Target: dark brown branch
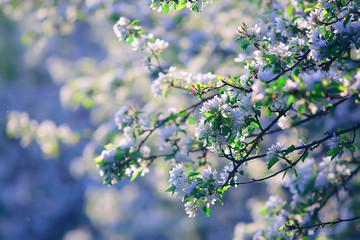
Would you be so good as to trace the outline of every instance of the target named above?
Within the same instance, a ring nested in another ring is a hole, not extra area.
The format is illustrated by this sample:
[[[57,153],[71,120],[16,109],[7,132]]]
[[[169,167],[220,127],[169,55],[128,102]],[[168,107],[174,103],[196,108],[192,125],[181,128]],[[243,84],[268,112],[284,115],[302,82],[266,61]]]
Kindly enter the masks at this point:
[[[224,86],[226,85],[232,87],[241,91],[248,92],[246,93],[251,93],[252,91],[252,89],[251,88],[247,89],[242,87],[239,87],[229,83],[224,80],[220,81],[224,83],[223,87]]]
[[[327,195],[327,197],[322,200],[320,204],[319,208],[315,209],[314,214],[313,212],[312,218],[314,218],[314,216],[317,216],[319,212],[326,204],[328,200],[338,192],[338,190],[354,177],[360,170],[360,167],[358,167],[352,172],[350,176],[349,176],[343,181],[342,185],[336,188],[334,188],[334,190]]]
[[[304,152],[295,162],[284,168],[279,171],[275,172],[275,173],[263,178],[257,179],[253,179],[250,181],[244,182],[240,182],[234,184],[239,185],[247,184],[251,183],[264,181],[271,178],[276,176],[281,173],[286,171],[294,167],[305,155],[308,151],[307,148]]]
[[[329,135],[317,141],[313,141],[312,143],[302,146],[299,146],[294,149],[294,151],[297,150],[305,149],[304,153],[293,163],[290,165],[266,177],[258,179],[253,179],[250,181],[234,183],[237,185],[247,184],[255,182],[259,182],[264,181],[277,175],[288,170],[289,169],[294,167],[302,158],[308,150],[312,150],[316,148],[322,143],[332,138],[333,134],[327,134]],[[267,155],[265,154],[259,154],[261,155],[257,155],[237,161],[234,161],[241,165],[245,162],[258,158],[264,157]],[[360,128],[360,124],[357,125],[357,126],[347,129],[340,131],[334,134],[338,136],[349,132],[354,131]],[[282,150],[281,153],[284,153],[288,150]]]
[[[326,108],[327,109],[320,110],[315,114],[311,115],[304,119],[299,121],[297,121],[288,128],[285,129],[277,128],[271,131],[268,131],[265,135],[273,134],[274,133],[287,130],[305,123],[310,121],[316,118],[324,116],[329,113],[330,110],[335,108],[346,101],[350,99],[353,96],[349,96],[351,97],[344,98],[338,101],[331,106]],[[257,135],[252,135],[249,135],[249,137],[254,137]]]
[[[163,120],[158,120],[155,124],[155,125],[152,129],[148,130],[148,134],[145,137],[140,143],[137,149],[138,152],[142,146],[152,134],[155,130],[162,126],[167,122],[170,121],[171,118],[168,117]],[[201,99],[202,100],[198,102],[179,112],[180,114],[183,113],[188,112],[186,116],[184,117],[186,118],[199,106],[206,101],[213,98],[219,94],[215,94],[208,97]]]
[[[288,108],[288,109],[280,111],[278,116],[262,131],[259,134],[256,138],[250,149],[246,154],[243,159],[247,159],[252,152],[256,147],[258,144],[258,143],[262,138],[266,132],[270,130],[272,126],[276,124],[278,121],[290,108]],[[226,186],[235,174],[236,173],[238,168],[246,161],[242,160],[241,160],[236,162],[236,165],[234,162],[234,168],[223,185],[223,187]]]
[[[357,174],[360,170],[360,167],[357,167],[342,183],[341,185],[335,188],[322,200],[321,199],[320,205],[314,212],[311,217],[312,219],[318,216],[319,211],[326,205],[327,201],[335,195],[338,191],[340,189],[346,185],[353,177],[357,175]],[[314,225],[302,227],[300,226],[293,226],[295,225],[285,226],[288,228],[294,228],[288,230],[300,230],[308,228],[316,227],[315,231],[317,231],[320,227],[324,227],[323,226],[324,223],[320,223]],[[343,220],[340,219],[337,221],[341,222],[348,221],[352,221],[357,219],[360,218],[360,217],[355,217],[357,218],[354,218],[346,220],[347,219]],[[331,225],[331,222],[328,222],[330,223],[324,225]]]
[[[325,222],[317,224],[306,226],[287,225],[286,224],[286,229],[290,231],[297,230],[302,230],[311,228],[315,228],[317,229],[321,227],[322,228],[328,225],[330,226],[343,222],[348,222],[358,220],[360,219],[360,217],[353,217],[355,218],[343,219],[339,219],[336,221]]]
[[[273,79],[266,81],[266,83],[270,83],[276,80],[286,73],[292,70],[298,66],[301,62],[307,58],[307,56],[310,52],[310,50],[308,50],[308,51],[304,53],[301,57],[292,67],[285,69],[280,73],[273,78]]]

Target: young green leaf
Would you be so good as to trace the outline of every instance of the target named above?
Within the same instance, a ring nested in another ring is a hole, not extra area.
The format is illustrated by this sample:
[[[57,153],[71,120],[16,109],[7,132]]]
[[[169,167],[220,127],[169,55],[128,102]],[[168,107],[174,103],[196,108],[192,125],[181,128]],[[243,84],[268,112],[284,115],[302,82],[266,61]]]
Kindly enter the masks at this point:
[[[188,174],[188,178],[189,177],[195,176],[200,174],[200,172],[191,172]]]
[[[168,14],[170,6],[169,6],[168,2],[165,2],[163,5],[163,10],[165,14]]]
[[[203,208],[203,211],[206,215],[208,218],[210,215],[210,208],[207,208],[205,205]]]
[[[278,162],[279,160],[280,159],[276,157],[272,157],[274,158],[270,159],[269,163],[267,164],[268,168],[268,170],[270,170],[272,166]]]

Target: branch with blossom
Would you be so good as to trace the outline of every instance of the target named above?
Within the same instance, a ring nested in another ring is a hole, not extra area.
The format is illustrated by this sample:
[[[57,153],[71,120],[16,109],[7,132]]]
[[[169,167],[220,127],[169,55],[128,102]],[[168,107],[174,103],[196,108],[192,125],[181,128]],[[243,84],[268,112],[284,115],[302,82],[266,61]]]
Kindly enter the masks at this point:
[[[162,112],[148,115],[133,108],[125,107],[117,113],[115,120],[124,134],[124,142],[107,146],[97,161],[104,179],[104,183],[114,183],[125,175],[131,176],[132,180],[146,172],[155,159],[162,157],[173,167],[170,171],[170,187],[166,190],[179,198],[184,204],[186,213],[191,217],[195,217],[199,208],[209,217],[211,205],[221,201],[227,189],[257,182],[268,182],[282,173],[284,183],[277,188],[292,193],[287,202],[277,195],[269,198],[264,211],[273,224],[255,234],[253,239],[296,239],[309,236],[307,229],[326,226],[358,219],[356,217],[322,223],[318,221],[320,210],[324,208],[330,198],[357,176],[359,163],[350,159],[358,159],[358,140],[355,133],[360,128],[358,111],[360,99],[360,74],[358,62],[360,47],[360,36],[359,1],[332,1],[322,0],[315,4],[300,1],[280,2],[270,1],[261,11],[261,23],[251,26],[244,23],[237,29],[241,48],[248,53],[246,58],[238,60],[245,66],[245,72],[224,77],[212,73],[194,74],[172,65],[169,69],[162,68],[159,60],[162,52],[169,46],[164,40],[155,39],[136,22],[121,17],[114,29],[119,40],[127,42],[136,50],[148,52],[149,63],[154,57],[160,72],[152,84],[152,91],[156,97],[166,97],[172,87],[181,89],[190,95],[196,95],[200,100],[191,106],[178,112],[171,110],[166,115]],[[178,10],[186,7],[196,12],[212,1],[179,1],[153,0],[151,8],[169,13],[170,6]],[[251,171],[247,170],[247,165],[255,164],[255,160],[260,161],[266,173],[260,178],[253,177]],[[206,159],[208,152],[217,158],[218,163],[223,167],[218,178],[217,172]],[[150,155],[150,148],[144,144],[156,133],[160,139],[159,144],[154,146],[156,154]],[[298,143],[287,147],[274,139],[281,137],[292,143],[294,137]],[[306,144],[306,138],[320,139]],[[317,137],[319,132],[326,132],[324,138]],[[244,177],[252,180],[242,182],[237,180]],[[285,135],[290,131],[294,131],[294,136]]]

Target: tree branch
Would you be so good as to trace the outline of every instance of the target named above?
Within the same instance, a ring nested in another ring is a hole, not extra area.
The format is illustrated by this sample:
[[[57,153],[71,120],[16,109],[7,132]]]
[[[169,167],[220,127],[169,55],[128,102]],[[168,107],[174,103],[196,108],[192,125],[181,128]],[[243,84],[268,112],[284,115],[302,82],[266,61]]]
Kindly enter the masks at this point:
[[[355,218],[343,219],[339,219],[336,221],[324,222],[317,224],[305,226],[290,225],[286,225],[286,229],[290,231],[297,230],[302,230],[312,228],[316,228],[316,230],[321,227],[322,228],[328,225],[332,226],[333,225],[343,222],[346,222],[358,220],[360,219],[360,217],[353,217]]]
[[[266,180],[275,176],[283,172],[284,172],[293,167],[300,161],[308,150],[312,150],[317,147],[322,143],[332,138],[334,136],[331,134],[327,134],[329,135],[317,141],[313,141],[312,143],[305,145],[296,147],[294,150],[298,150],[305,149],[304,153],[293,163],[290,165],[266,177],[258,179],[253,179],[250,181],[234,183],[237,185],[240,185],[247,184],[255,182],[260,182]],[[338,136],[348,132],[354,131],[360,128],[360,124],[357,125],[357,126],[347,129],[340,131],[334,134]],[[247,158],[238,161],[234,161],[240,163],[240,165],[245,162],[258,158],[264,157],[267,155],[265,154],[262,154],[258,155]],[[284,153],[288,150],[282,150],[281,153]],[[224,185],[229,183],[227,181]]]
[[[270,130],[272,126],[276,124],[281,117],[291,108],[289,107],[288,109],[280,111],[278,116],[263,130],[262,130],[256,138],[250,149],[246,154],[243,159],[246,159],[256,147],[258,143],[262,138],[266,132]],[[234,176],[237,171],[237,169],[246,161],[241,160],[236,162],[236,165],[234,162],[234,168],[223,185],[222,187],[226,186],[229,182],[232,177]]]

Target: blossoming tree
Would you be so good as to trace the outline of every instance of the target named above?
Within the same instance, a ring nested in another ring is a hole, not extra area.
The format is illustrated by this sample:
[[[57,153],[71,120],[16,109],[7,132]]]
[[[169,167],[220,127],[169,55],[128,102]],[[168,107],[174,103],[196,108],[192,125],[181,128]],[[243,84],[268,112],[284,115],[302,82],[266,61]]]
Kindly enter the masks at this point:
[[[121,141],[108,144],[96,160],[105,184],[113,184],[127,176],[132,180],[149,172],[152,162],[165,160],[170,169],[168,192],[181,200],[189,217],[195,217],[201,211],[209,217],[211,204],[222,203],[223,197],[232,187],[241,192],[241,185],[262,183],[267,184],[272,194],[259,212],[268,227],[254,232],[254,239],[313,239],[322,231],[326,231],[328,236],[355,236],[360,218],[358,176],[360,168],[357,133],[360,126],[359,102],[360,78],[360,4],[359,0],[335,1],[330,0],[310,1],[259,1],[261,17],[255,26],[240,22],[237,31],[239,45],[243,50],[235,60],[239,65],[239,71],[225,76],[214,73],[192,73],[165,61],[162,53],[171,46],[165,41],[155,37],[140,25],[139,21],[121,17],[114,27],[114,33],[119,40],[128,43],[134,51],[142,52],[150,75],[156,76],[151,89],[158,101],[165,101],[170,94],[187,94],[193,103],[178,110],[174,109],[145,112],[130,104],[122,107],[115,115],[115,121],[122,136]],[[202,0],[153,0],[150,7],[166,14],[173,10],[190,10],[196,14],[206,14],[205,6],[213,2]],[[79,136],[73,135],[65,126],[57,128],[48,122],[57,134],[59,139],[65,138],[69,142],[76,142]],[[7,127],[15,132],[20,130],[18,125]],[[45,148],[45,152],[52,154],[52,149]],[[38,125],[34,121],[29,125]]]
[[[360,70],[360,3],[356,0],[341,1],[322,0],[316,1],[297,1],[279,2],[271,1],[261,5],[261,22],[252,26],[242,22],[237,30],[238,40],[244,52],[236,59],[247,71],[240,74],[234,73],[222,77],[215,73],[195,74],[173,67],[165,68],[162,53],[169,45],[146,31],[138,22],[121,17],[114,27],[114,31],[119,40],[129,43],[133,49],[144,53],[149,70],[159,75],[152,83],[153,95],[166,101],[166,96],[173,93],[172,88],[180,89],[199,98],[194,104],[177,111],[146,113],[130,105],[124,106],[115,116],[115,121],[124,137],[120,143],[110,143],[96,160],[105,184],[114,184],[127,175],[133,179],[149,172],[149,166],[160,158],[164,158],[172,168],[169,181],[170,187],[166,190],[181,200],[189,217],[195,217],[201,210],[209,217],[211,205],[219,202],[228,189],[237,187],[240,192],[242,184],[254,184],[278,178],[279,193],[271,196],[261,211],[270,224],[267,229],[261,229],[254,235],[254,239],[309,239],[320,228],[329,227],[330,234],[337,234],[336,229],[329,226],[344,224],[349,227],[360,218],[357,186],[356,179],[360,168],[356,134],[360,126],[359,108]],[[173,0],[153,0],[151,8],[168,13],[171,9],[178,10],[187,8],[195,12],[203,11],[203,7],[212,1]],[[246,170],[256,164],[257,173]],[[217,156],[215,163],[207,159]],[[295,135],[299,141],[292,142]],[[280,136],[282,141],[273,141]],[[220,170],[214,166],[225,166]],[[355,231],[347,228],[348,233]]]

